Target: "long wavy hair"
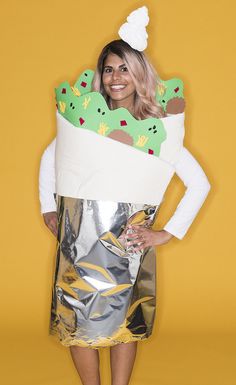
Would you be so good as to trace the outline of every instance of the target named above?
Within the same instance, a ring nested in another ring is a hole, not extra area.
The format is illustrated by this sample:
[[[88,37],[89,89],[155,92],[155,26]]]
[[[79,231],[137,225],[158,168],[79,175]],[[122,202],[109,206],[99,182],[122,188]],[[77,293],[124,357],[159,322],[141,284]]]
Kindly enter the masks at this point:
[[[127,67],[136,89],[134,101],[134,117],[139,120],[154,117],[160,118],[166,116],[164,111],[158,102],[155,97],[157,87],[160,82],[160,79],[154,68],[145,55],[141,52],[132,48],[129,44],[122,40],[114,40],[107,44],[102,50],[99,56],[96,69],[93,80],[92,87],[93,90],[101,93],[105,99],[110,109],[112,107],[110,99],[105,90],[103,85],[102,78],[104,63],[107,57],[110,53],[118,55],[124,62]]]

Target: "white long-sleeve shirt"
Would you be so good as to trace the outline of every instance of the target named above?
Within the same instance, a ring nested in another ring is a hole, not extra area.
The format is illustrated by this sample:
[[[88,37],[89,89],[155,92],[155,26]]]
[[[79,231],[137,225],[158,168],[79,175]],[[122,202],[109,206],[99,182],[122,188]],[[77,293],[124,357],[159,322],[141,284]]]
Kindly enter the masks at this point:
[[[164,227],[164,229],[179,239],[183,238],[204,202],[210,189],[210,184],[206,175],[197,161],[189,151],[183,146],[178,162],[175,165],[175,172],[185,185],[186,189],[185,193],[177,207],[173,215]],[[41,213],[56,211],[56,203],[54,198],[55,190],[55,155],[56,139],[54,139],[44,152],[41,159],[39,175],[39,197],[41,205]]]

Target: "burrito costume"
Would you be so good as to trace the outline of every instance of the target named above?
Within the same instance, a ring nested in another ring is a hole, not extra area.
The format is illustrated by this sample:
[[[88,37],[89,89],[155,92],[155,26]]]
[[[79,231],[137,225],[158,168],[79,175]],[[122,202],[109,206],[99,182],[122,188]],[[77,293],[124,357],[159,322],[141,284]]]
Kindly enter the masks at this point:
[[[64,346],[78,345],[86,347],[97,348],[146,339],[151,335],[156,311],[156,255],[155,248],[149,247],[141,251],[134,251],[132,247],[128,247],[124,235],[129,233],[128,224],[137,224],[151,228],[155,221],[166,189],[174,173],[174,164],[177,160],[183,146],[184,130],[184,111],[183,82],[176,78],[159,82],[155,96],[165,111],[174,114],[163,118],[149,118],[137,121],[125,108],[110,110],[103,96],[97,92],[91,92],[91,84],[94,72],[88,69],[82,73],[72,88],[68,82],[62,83],[56,90],[57,111],[56,174],[56,197],[59,222],[56,263],[52,291],[50,334],[57,335]]]

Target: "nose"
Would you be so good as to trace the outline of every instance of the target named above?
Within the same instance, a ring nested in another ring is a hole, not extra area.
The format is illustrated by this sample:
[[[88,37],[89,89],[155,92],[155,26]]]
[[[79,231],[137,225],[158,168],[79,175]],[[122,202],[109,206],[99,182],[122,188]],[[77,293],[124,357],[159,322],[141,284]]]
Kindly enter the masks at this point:
[[[112,73],[112,80],[116,80],[120,78],[120,73],[119,69],[115,70],[115,68]]]

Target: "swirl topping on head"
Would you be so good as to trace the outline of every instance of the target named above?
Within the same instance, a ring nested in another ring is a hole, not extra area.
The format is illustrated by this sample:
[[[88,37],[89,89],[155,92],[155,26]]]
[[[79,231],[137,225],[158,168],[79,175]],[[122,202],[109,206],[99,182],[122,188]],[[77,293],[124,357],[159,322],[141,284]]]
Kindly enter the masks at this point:
[[[146,27],[149,22],[148,10],[146,6],[137,9],[130,13],[130,14],[127,18],[127,22],[124,23],[120,28],[118,32],[120,38],[129,44],[133,48],[137,50],[142,51],[146,49],[147,45],[147,41],[148,35],[146,31]]]

